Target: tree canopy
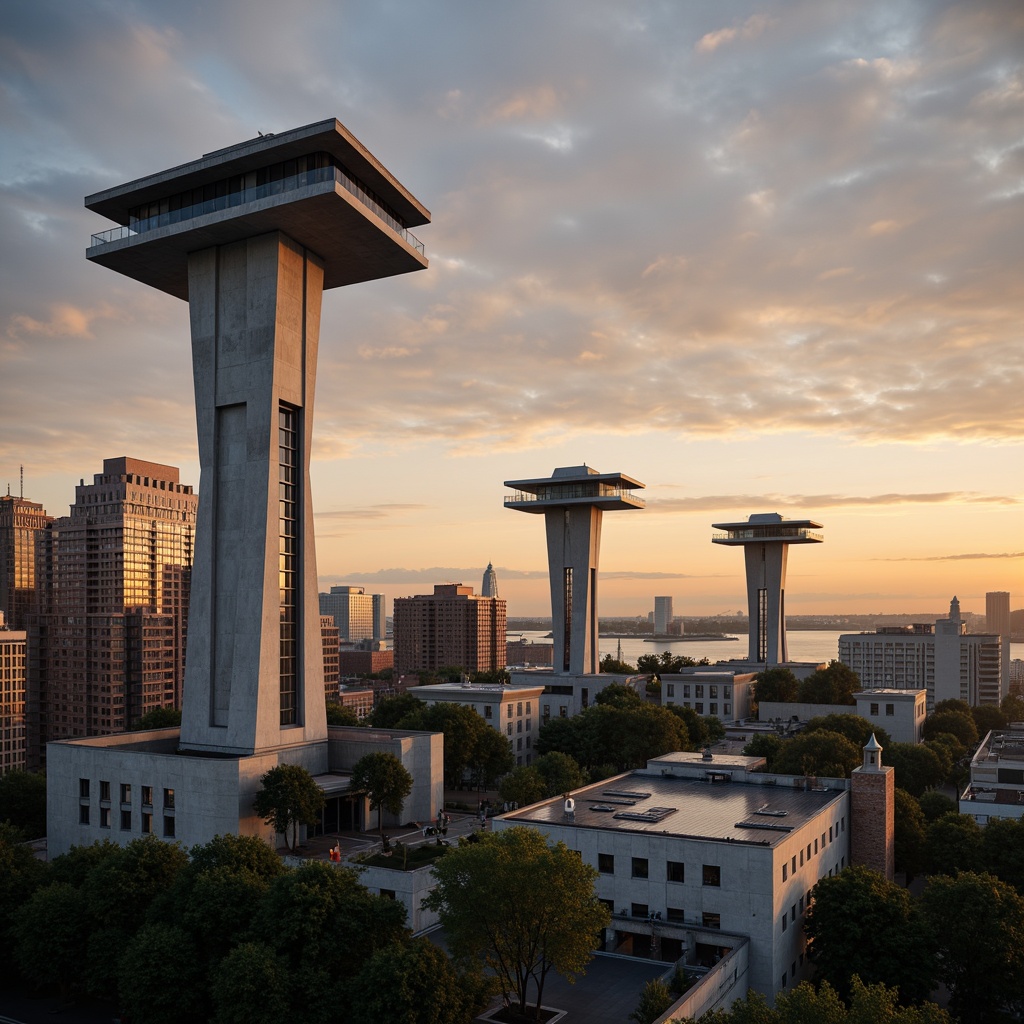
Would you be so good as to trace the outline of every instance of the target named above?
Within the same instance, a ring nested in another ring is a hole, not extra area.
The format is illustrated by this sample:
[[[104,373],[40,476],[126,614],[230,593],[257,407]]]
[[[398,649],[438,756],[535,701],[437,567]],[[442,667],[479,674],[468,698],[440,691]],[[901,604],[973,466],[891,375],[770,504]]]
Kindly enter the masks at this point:
[[[799,682],[794,674],[788,669],[776,667],[763,670],[756,675],[754,681],[753,698],[756,703],[768,702],[791,702],[796,701],[799,688]]]
[[[926,717],[922,729],[922,735],[925,740],[935,739],[939,735],[946,733],[953,735],[967,750],[973,750],[978,744],[978,730],[972,715],[958,710],[937,710],[932,714]]]
[[[536,1007],[542,1003],[544,983],[551,969],[570,979],[585,971],[600,931],[611,918],[594,893],[597,871],[562,843],[549,847],[542,833],[530,827],[514,827],[482,835],[479,842],[462,844],[435,863],[436,887],[423,904],[438,911],[451,951],[459,963],[483,962],[497,977],[504,992],[513,994],[523,1014],[531,1000]]]
[[[819,776],[838,778],[849,777],[850,772],[861,764],[863,758],[862,750],[843,735],[826,729],[810,732],[804,732],[783,742],[773,762],[771,771],[783,774]]]
[[[326,706],[326,720],[328,726],[345,726],[350,727],[363,725],[361,721],[354,710],[337,702],[327,701]]]
[[[181,726],[182,714],[180,709],[167,706],[152,708],[131,725],[130,731],[141,731],[179,726]]]
[[[289,848],[295,850],[297,843],[300,824],[311,825],[318,821],[325,802],[324,794],[306,769],[298,765],[282,764],[271,769],[260,778],[261,788],[253,804],[254,811],[278,832],[285,835]],[[286,838],[291,828],[291,840]]]
[[[878,983],[898,988],[903,1001],[914,1002],[926,998],[934,984],[936,968],[934,954],[924,922],[916,911],[908,891],[863,866],[852,866],[834,876],[821,879],[812,891],[813,898],[805,923],[810,955],[817,969],[817,976],[832,986],[843,1000],[851,996],[854,976],[869,984]]]
[[[862,689],[858,674],[841,662],[833,660],[823,669],[818,669],[803,679],[799,684],[797,700],[801,702],[816,704],[847,705],[855,705],[854,693]]]
[[[892,745],[892,740],[886,730],[871,724],[868,720],[857,714],[830,714],[813,718],[805,725],[804,733],[826,730],[838,733],[844,736],[862,750],[873,734],[886,753]]]
[[[7,822],[22,831],[26,839],[37,839],[46,835],[46,775],[16,769],[0,774],[0,823]]]
[[[365,755],[353,765],[350,785],[354,792],[365,794],[368,798],[371,811],[378,810],[378,828],[382,832],[382,810],[394,815],[400,814],[406,796],[412,791],[413,778],[396,756],[386,751],[376,751]]]

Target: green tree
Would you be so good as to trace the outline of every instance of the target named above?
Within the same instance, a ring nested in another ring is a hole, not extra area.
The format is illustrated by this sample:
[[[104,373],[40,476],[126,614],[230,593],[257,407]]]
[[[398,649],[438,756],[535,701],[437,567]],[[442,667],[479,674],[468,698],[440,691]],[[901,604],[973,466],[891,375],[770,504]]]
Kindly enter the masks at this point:
[[[949,760],[948,755],[944,758],[930,747],[923,744],[907,743],[894,743],[884,748],[883,761],[894,768],[896,785],[916,797],[920,797],[927,789],[940,785],[949,772]]]
[[[262,943],[246,942],[232,948],[212,973],[211,982],[212,999],[216,1009],[215,1024],[276,1024],[289,1018],[287,968],[270,947]]]
[[[66,1000],[85,994],[87,986],[85,950],[89,933],[93,923],[84,894],[72,885],[61,882],[40,888],[17,910],[12,919],[12,932],[15,942],[15,960],[24,978],[37,988],[57,988]]]
[[[181,929],[162,923],[145,925],[128,943],[119,963],[118,992],[120,1004],[126,1010],[131,1021],[143,1024],[200,1024],[207,1019],[205,1009],[208,999],[204,965],[191,947],[189,935]]]
[[[380,1024],[384,1022],[407,1022],[411,1024],[468,1024],[486,1007],[490,986],[476,970],[467,975],[458,973],[445,953],[427,939],[419,938],[407,943],[378,951],[369,959],[353,982],[346,1020],[351,1024]]]
[[[929,825],[927,831],[927,860],[930,872],[953,875],[961,871],[974,871],[979,867],[981,850],[981,829],[972,816],[952,812],[943,816]]]
[[[799,681],[789,669],[775,667],[763,670],[756,675],[754,681],[754,701],[758,703],[767,702],[793,702],[797,700]]]
[[[926,823],[930,824],[949,813],[958,813],[958,805],[954,800],[944,794],[937,791],[924,792],[917,800],[924,815]]]
[[[355,711],[351,708],[336,702],[327,701],[326,706],[326,718],[328,726],[344,726],[348,727],[359,726],[362,724]]]
[[[908,892],[878,873],[861,866],[852,866],[833,876],[821,879],[812,891],[813,900],[805,922],[810,956],[817,969],[817,977],[829,983],[843,999],[850,997],[854,975],[869,984],[878,983],[899,987],[901,996],[910,1003],[926,998],[934,984],[936,967],[925,924],[917,913]]]
[[[538,754],[544,754],[554,751],[565,753],[573,757],[576,762],[586,769],[594,767],[595,763],[594,756],[600,752],[592,751],[586,721],[587,711],[569,718],[552,718],[540,727],[535,745]]]
[[[773,763],[772,771],[782,774],[821,776],[845,779],[862,761],[862,750],[844,736],[826,729],[813,732],[800,734],[784,741]]]
[[[577,762],[570,755],[559,752],[552,752],[535,758],[533,766],[542,778],[545,791],[544,795],[550,797],[570,792],[583,786],[586,780]]]
[[[895,870],[905,873],[908,885],[913,878],[924,869],[926,852],[926,821],[920,806],[914,796],[897,786],[894,795],[894,842]]]
[[[884,729],[874,726],[866,719],[856,714],[849,714],[830,714],[813,718],[805,725],[804,733],[826,730],[838,733],[844,736],[862,750],[873,734],[886,753],[893,744],[890,736]],[[885,763],[890,763],[887,755]]]
[[[182,718],[181,709],[166,706],[152,708],[133,723],[129,731],[143,731],[180,726]]]
[[[762,757],[766,758],[766,770],[770,772],[774,771],[774,764],[784,744],[784,740],[774,733],[759,733],[752,736],[742,750],[743,756]]]
[[[11,963],[13,958],[12,952],[17,933],[12,923],[15,913],[48,879],[47,865],[36,859],[31,848],[24,843],[22,833],[12,825],[0,822],[0,963]]]
[[[325,801],[324,793],[307,770],[300,765],[282,764],[267,771],[260,779],[261,788],[253,804],[254,812],[274,828],[276,832],[285,835],[289,849],[296,850],[299,825],[313,825],[319,820]],[[292,834],[288,842],[289,827]]]
[[[268,947],[283,965],[288,985],[288,1001],[293,1019],[308,1024],[337,1020],[338,1008],[347,1002],[347,986],[376,950],[391,948],[405,939],[405,909],[402,903],[370,894],[359,882],[355,871],[313,860],[273,880],[259,908],[251,934],[252,940]]]
[[[83,888],[91,871],[107,858],[120,856],[122,847],[108,840],[84,846],[74,846],[66,853],[56,856],[50,863],[50,877],[53,883],[66,883],[77,889]]]
[[[645,983],[640,995],[640,1000],[635,1010],[629,1015],[629,1019],[640,1024],[652,1024],[676,1001],[669,988],[661,979],[652,979]]]
[[[1010,692],[1002,701],[1000,707],[1004,714],[1007,722],[1011,722],[1024,721],[1024,697],[1019,693]]]
[[[406,691],[391,697],[383,698],[375,707],[367,719],[369,725],[375,728],[390,729],[398,727],[398,723],[423,710],[427,705],[412,692]]]
[[[634,709],[645,704],[643,697],[632,687],[617,683],[612,683],[596,693],[594,700],[596,704],[628,709]]]
[[[521,807],[527,806],[544,798],[547,794],[545,780],[535,766],[517,766],[502,780],[499,786],[499,793],[503,801],[517,804]]]
[[[948,733],[956,737],[959,742],[968,750],[973,750],[978,744],[978,729],[971,714],[953,710],[944,710],[935,712],[926,718],[922,727],[922,735],[925,740],[935,739],[939,734]]]
[[[858,674],[841,662],[833,660],[823,669],[818,669],[800,682],[798,690],[798,700],[805,703],[843,705],[852,705],[856,703],[853,694],[862,688]]]
[[[189,870],[196,873],[222,868],[235,872],[246,871],[268,880],[285,873],[286,869],[279,857],[260,837],[225,834],[216,836],[207,843],[193,846],[190,852]]]
[[[1024,819],[998,818],[991,818],[982,831],[982,841],[980,855],[980,863],[984,870],[996,875],[1001,881],[1011,884],[1020,892],[1024,893]]]
[[[1001,1009],[1024,999],[1024,900],[1014,888],[990,875],[965,871],[954,878],[939,876],[931,878],[921,898],[922,909],[939,947],[939,975],[950,991],[950,1006],[964,1024],[995,1020]]]
[[[22,831],[27,839],[36,839],[46,836],[46,780],[43,774],[14,769],[0,775],[0,822],[7,822]]]
[[[483,835],[477,844],[462,844],[435,863],[436,887],[423,904],[438,911],[451,950],[458,962],[470,964],[481,960],[497,977],[504,992],[514,993],[520,1012],[526,1014],[531,981],[535,989],[534,1005],[541,1006],[545,981],[551,969],[570,979],[586,969],[599,932],[611,918],[593,892],[598,872],[561,843],[549,848],[542,833],[532,828],[514,827]]]
[[[382,833],[382,809],[396,816],[401,812],[405,797],[411,792],[413,779],[400,760],[391,753],[378,751],[366,754],[355,763],[352,769],[350,786],[352,791],[364,794],[368,797],[371,811],[378,810],[378,829]]]
[[[602,673],[609,673],[627,675],[632,675],[637,673],[637,668],[629,663],[615,659],[611,654],[607,654],[601,659],[598,670]]]
[[[1008,723],[1008,719],[1005,713],[1000,707],[992,705],[980,705],[971,708],[971,714],[977,730],[979,740],[992,730],[1005,728]]]
[[[482,727],[476,730],[475,741],[470,755],[469,772],[473,785],[480,788],[489,788],[495,784],[497,780],[515,767],[515,756],[506,737],[481,719],[477,719]]]

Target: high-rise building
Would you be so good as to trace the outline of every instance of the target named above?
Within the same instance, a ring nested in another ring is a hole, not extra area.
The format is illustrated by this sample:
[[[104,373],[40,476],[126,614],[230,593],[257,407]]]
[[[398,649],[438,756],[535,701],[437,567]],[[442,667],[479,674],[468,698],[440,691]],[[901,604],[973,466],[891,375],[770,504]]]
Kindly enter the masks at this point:
[[[369,639],[381,639],[385,635],[383,623],[384,596],[367,594],[364,587],[346,586],[332,586],[329,593],[319,593],[319,614],[332,616],[342,642],[353,642]]]
[[[489,562],[483,575],[481,591],[481,596],[497,598],[499,596],[497,579],[493,564]]]
[[[809,520],[789,520],[776,513],[751,514],[746,522],[722,523],[713,524],[714,529],[724,531],[713,536],[712,543],[744,547],[748,604],[748,662],[762,664],[769,667],[788,663],[785,610],[785,591],[789,545],[794,544],[821,543],[823,539],[818,531],[822,524]]]
[[[69,516],[53,520],[46,552],[46,586],[30,628],[32,640],[31,688],[42,743],[59,738],[121,733],[153,707],[181,707],[197,505],[198,499],[191,486],[180,483],[177,468],[130,458],[104,459],[103,472],[95,475],[92,484],[79,483]]]
[[[434,585],[434,594],[394,599],[394,668],[399,675],[417,671],[433,671],[450,666],[457,666],[467,671],[494,671],[505,667],[506,641],[506,601],[473,594],[473,588],[459,584]]]
[[[327,700],[336,700],[340,681],[339,668],[339,632],[330,615],[320,615],[320,621],[324,666],[324,673],[325,695]]]
[[[0,775],[12,770],[26,768],[27,741],[26,714],[26,633],[22,630],[10,630],[5,627],[4,613],[0,610]]]
[[[1010,679],[1011,649],[1010,592],[1003,591],[986,593],[986,631],[1001,636],[1001,663],[1002,685],[1004,692],[1008,692]]]
[[[386,599],[384,594],[373,594],[373,616],[374,624],[373,639],[382,640],[386,638],[387,634],[386,603]]]
[[[52,521],[40,504],[7,494],[0,497],[0,612],[4,613],[9,629],[25,630],[29,614],[34,610],[37,597],[39,566],[47,528]]]
[[[673,598],[669,596],[656,596],[654,614],[654,634],[660,636],[665,636],[669,634],[671,625],[673,621]]]
[[[505,497],[505,508],[544,515],[546,530],[554,648],[554,672],[568,675],[599,674],[598,613],[598,572],[603,511],[644,508],[644,500],[631,492],[644,487],[639,481],[620,473],[604,474],[585,466],[556,468],[550,478],[505,481],[505,486],[514,488],[516,492]]]
[[[926,690],[929,711],[938,703],[948,699],[963,700],[972,705],[998,705],[1008,691],[1008,681],[1004,683],[1001,668],[1001,638],[995,634],[966,634],[958,600],[955,596],[951,601],[949,617],[930,623],[881,627],[874,633],[844,634],[839,637],[839,660],[858,674],[863,689]]]

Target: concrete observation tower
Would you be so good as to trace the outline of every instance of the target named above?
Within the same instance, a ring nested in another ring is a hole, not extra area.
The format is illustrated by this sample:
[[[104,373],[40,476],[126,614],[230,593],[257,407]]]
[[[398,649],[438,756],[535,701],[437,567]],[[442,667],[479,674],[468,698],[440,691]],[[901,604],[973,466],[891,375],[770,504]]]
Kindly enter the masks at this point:
[[[603,474],[587,466],[556,468],[550,478],[504,481],[516,492],[505,497],[505,508],[544,515],[546,527],[554,646],[553,670],[557,674],[581,675],[599,673],[598,618],[598,572],[603,511],[644,508],[645,502],[631,491],[645,487],[639,481],[620,473]]]
[[[746,522],[713,524],[714,529],[724,531],[713,536],[712,543],[744,547],[746,572],[749,632],[748,661],[772,667],[788,662],[785,616],[785,593],[788,549],[791,544],[822,543],[822,534],[811,531],[821,529],[822,524],[809,520],[789,520],[776,513],[750,515]]]
[[[427,268],[423,246],[408,229],[430,222],[429,211],[335,118],[209,153],[199,159],[87,197],[84,205],[121,226],[92,237],[89,260],[189,302],[201,476],[180,750],[246,757],[261,751],[292,749],[290,757],[316,772],[327,770],[327,741],[312,510],[308,473],[322,290]]]

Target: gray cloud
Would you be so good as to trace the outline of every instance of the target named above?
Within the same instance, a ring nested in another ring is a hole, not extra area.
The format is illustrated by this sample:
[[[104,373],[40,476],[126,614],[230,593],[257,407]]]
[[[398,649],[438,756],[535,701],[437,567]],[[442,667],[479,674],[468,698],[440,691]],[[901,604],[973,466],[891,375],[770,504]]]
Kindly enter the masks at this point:
[[[920,562],[941,561],[980,560],[1024,559],[1024,552],[1010,552],[1008,553],[969,553],[929,556],[871,559],[875,561],[891,561],[895,562],[910,561]]]
[[[81,251],[102,221],[82,209],[82,195],[241,139],[338,113],[435,213],[424,235],[431,272],[326,299],[317,404],[346,414],[318,419],[317,457],[345,457],[379,445],[432,443],[453,454],[511,450],[598,431],[708,438],[794,433],[874,441],[1018,443],[1024,432],[1020,219],[1024,121],[1024,9],[1009,0],[823,5],[813,1],[623,6],[610,0],[533,6],[400,2],[352,7],[307,0],[283,20],[271,0],[175,5],[14,0],[7,5],[0,43],[5,154],[0,160],[0,357],[5,412],[0,457],[31,451],[70,467],[137,434],[184,460],[194,451],[185,306],[86,264]],[[80,395],[112,393],[125,403],[83,403]]]

